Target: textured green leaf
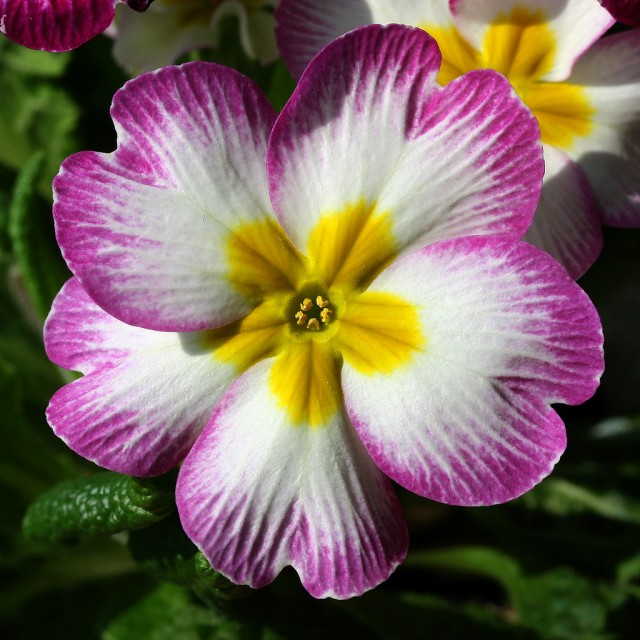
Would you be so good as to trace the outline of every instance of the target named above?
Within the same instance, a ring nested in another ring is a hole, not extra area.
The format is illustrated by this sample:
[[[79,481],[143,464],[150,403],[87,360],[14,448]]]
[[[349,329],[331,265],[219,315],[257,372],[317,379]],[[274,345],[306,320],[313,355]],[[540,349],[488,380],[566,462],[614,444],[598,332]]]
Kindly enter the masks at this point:
[[[60,257],[59,251],[50,236],[46,235],[46,227],[39,205],[39,200],[36,190],[39,177],[42,171],[45,155],[39,151],[27,163],[16,180],[9,213],[8,232],[12,245],[12,250],[21,274],[23,284],[39,318],[43,320],[47,315],[53,299],[68,276]]]
[[[66,542],[90,535],[110,535],[121,531],[146,527],[166,517],[174,508],[173,492],[167,490],[155,481],[138,479],[110,472],[102,472],[94,475],[65,482],[48,491],[30,505],[23,522],[23,533],[29,539],[46,542]]]

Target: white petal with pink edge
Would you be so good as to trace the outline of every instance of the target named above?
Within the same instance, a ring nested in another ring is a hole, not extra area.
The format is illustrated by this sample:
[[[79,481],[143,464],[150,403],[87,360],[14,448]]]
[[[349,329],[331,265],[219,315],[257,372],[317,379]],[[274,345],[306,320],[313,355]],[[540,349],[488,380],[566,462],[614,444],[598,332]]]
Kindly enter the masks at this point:
[[[457,235],[493,233],[521,236],[529,225],[538,199],[543,170],[542,154],[537,123],[502,77],[491,71],[474,71],[442,88],[435,83],[440,57],[435,43],[423,30],[397,25],[370,26],[349,33],[325,48],[307,69],[294,95],[275,123],[268,150],[269,185],[276,213],[289,236],[304,253],[309,235],[323,215],[336,213],[360,201],[391,217],[397,249]]]
[[[570,82],[582,86],[586,98],[594,113],[591,119],[591,129],[588,135],[576,138],[574,145],[566,152],[579,164],[588,177],[601,205],[602,222],[616,226],[629,227],[640,227],[640,30],[635,29],[604,38],[594,45],[576,64]]]
[[[583,275],[595,261],[601,251],[603,240],[597,200],[586,176],[579,166],[561,151],[548,145],[544,145],[545,173],[541,198],[534,217],[532,225],[525,235],[524,239],[546,251],[561,263],[572,277],[576,279]]]
[[[393,2],[386,0],[344,0],[340,2],[328,3],[323,0],[280,0],[275,12],[277,41],[284,60],[295,78],[299,78],[311,59],[326,45],[339,36],[355,28],[369,24],[381,24],[398,23],[423,27],[427,25],[448,26],[451,22],[447,0],[418,1],[414,0],[397,0]]]
[[[210,350],[203,347],[202,333],[182,334],[152,331],[127,325],[108,315],[92,302],[74,277],[63,288],[55,300],[45,327],[45,343],[49,357],[61,366],[82,371],[88,375],[61,388],[53,397],[47,410],[47,418],[54,430],[74,451],[108,469],[137,476],[157,475],[170,469],[185,457],[191,445],[210,417],[217,402],[236,373],[235,368],[215,360]]]
[[[207,63],[192,63],[177,67],[171,67],[133,79],[115,96],[112,111],[119,139],[118,149],[113,154],[79,153],[67,159],[54,182],[55,201],[54,212],[58,242],[69,265],[93,299],[108,312],[127,323],[155,330],[188,331],[224,325],[246,314],[252,305],[229,281],[224,246],[228,233],[242,223],[272,216],[264,166],[266,142],[275,114],[256,85],[235,71]]]
[[[484,46],[490,47],[491,41],[484,42],[491,27],[502,29],[504,25],[514,24],[512,39],[517,37],[520,47],[525,47],[522,24],[526,24],[532,30],[532,40],[526,44],[528,49],[540,47],[547,34],[552,38],[548,50],[554,56],[542,79],[549,81],[561,81],[568,77],[574,64],[581,54],[607,30],[614,22],[609,13],[593,0],[503,0],[492,0],[488,3],[475,0],[450,0],[451,10],[458,29],[477,50],[482,50]],[[528,56],[531,52],[523,48],[519,55]],[[510,39],[510,47],[518,43]],[[504,55],[505,51],[497,53]]]
[[[315,428],[291,423],[286,412],[275,403],[267,381],[273,360],[264,360],[250,369],[231,387],[181,468],[176,492],[179,513],[186,533],[206,555],[214,568],[235,582],[258,587],[270,583],[285,566],[292,565],[299,574],[304,587],[315,597],[346,598],[360,594],[384,581],[405,556],[407,545],[406,525],[391,485],[377,469],[341,411],[325,424]]]
[[[478,237],[443,241],[399,260],[373,281],[370,290],[394,293],[416,305],[424,344],[406,364],[388,373],[361,372],[345,358],[342,376],[345,403],[349,416],[367,449],[380,468],[394,480],[414,492],[442,502],[464,505],[485,505],[503,502],[521,495],[549,473],[565,448],[565,429],[550,403],[580,403],[593,394],[602,371],[602,333],[597,313],[586,295],[549,256],[525,243]]]

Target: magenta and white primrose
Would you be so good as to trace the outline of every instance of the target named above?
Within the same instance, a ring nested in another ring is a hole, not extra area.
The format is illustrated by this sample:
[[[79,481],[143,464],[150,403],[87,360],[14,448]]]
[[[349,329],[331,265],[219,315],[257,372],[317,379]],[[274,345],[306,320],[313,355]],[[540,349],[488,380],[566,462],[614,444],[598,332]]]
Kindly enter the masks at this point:
[[[48,355],[59,365],[86,374],[56,392],[46,413],[54,430],[73,450],[107,468],[137,476],[158,475],[181,463],[177,487],[177,505],[185,531],[217,570],[238,584],[268,585],[286,565],[292,565],[312,596],[344,598],[360,594],[385,580],[407,554],[407,529],[391,480],[424,497],[455,505],[489,505],[517,498],[549,474],[566,446],[565,428],[552,403],[580,404],[595,392],[603,367],[601,326],[592,302],[554,259],[520,239],[530,225],[540,193],[544,165],[537,122],[502,75],[489,70],[470,72],[441,87],[436,81],[442,57],[434,40],[422,30],[398,25],[364,27],[334,41],[313,59],[280,116],[253,83],[235,71],[200,61],[164,69],[130,80],[114,99],[112,110],[119,146],[112,154],[85,152],[68,157],[55,181],[54,213],[59,244],[74,275],[58,295],[44,330]]]

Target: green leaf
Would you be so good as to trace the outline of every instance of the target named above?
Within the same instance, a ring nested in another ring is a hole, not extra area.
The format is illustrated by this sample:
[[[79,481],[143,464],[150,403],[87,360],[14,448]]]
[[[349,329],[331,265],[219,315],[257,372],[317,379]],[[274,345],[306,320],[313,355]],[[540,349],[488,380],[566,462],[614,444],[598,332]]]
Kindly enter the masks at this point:
[[[40,320],[44,319],[49,311],[53,299],[68,276],[57,248],[46,231],[45,219],[40,215],[39,200],[36,190],[38,180],[43,168],[44,156],[43,152],[37,152],[27,163],[16,180],[9,212],[8,230],[13,252],[22,277],[22,282]]]
[[[48,491],[29,506],[23,522],[23,534],[31,540],[54,543],[74,541],[87,535],[110,535],[121,531],[146,527],[166,517],[174,508],[173,491],[168,491],[157,481],[136,479],[131,477],[110,472],[102,472],[94,475],[65,482]]]
[[[129,548],[132,556],[147,573],[160,580],[167,580],[189,588],[200,597],[202,601],[215,606],[220,605],[221,601],[233,600],[252,595],[254,591],[248,587],[236,585],[213,569],[205,557],[188,538],[183,530],[178,517],[175,514],[143,530],[132,532],[129,538]]]
[[[47,199],[51,200],[51,181],[58,171],[62,160],[77,148],[73,134],[79,118],[79,110],[64,90],[46,78],[24,75],[1,65],[0,70],[0,125],[0,163],[18,172],[34,153],[41,151],[45,157],[43,170],[38,183],[39,192]]]
[[[501,618],[488,608],[451,602],[442,597],[424,594],[404,593],[395,594],[373,591],[360,598],[345,602],[339,605],[347,610],[361,623],[368,628],[363,636],[384,640],[422,640],[426,638],[443,639],[503,640],[536,640],[537,636],[529,630],[512,624]]]
[[[132,607],[111,621],[101,635],[102,640],[206,640],[240,640],[244,638],[261,638],[262,634],[249,628],[243,633],[243,624],[236,621],[230,621],[213,609],[206,609],[193,602],[188,590],[177,585],[165,583],[140,600]]]
[[[610,603],[606,592],[596,584],[567,567],[560,567],[544,574],[524,577],[511,588],[512,599],[520,618],[520,623],[537,631],[542,638],[553,640],[594,640],[608,637],[601,634],[605,628]]]
[[[274,65],[273,71],[269,85],[267,95],[272,105],[277,112],[280,112],[292,94],[296,84],[284,64],[283,60],[278,60]]]
[[[4,38],[0,43],[0,54],[4,68],[25,75],[56,78],[62,75],[71,60],[71,53],[51,53],[44,51],[38,51],[26,48],[13,43]]]
[[[562,516],[586,513],[593,513],[611,519],[640,524],[640,501],[628,497],[617,491],[596,491],[561,478],[547,478],[544,482],[523,497],[522,502],[529,507],[546,511],[553,514]]]
[[[608,614],[624,602],[626,595],[622,590],[590,580],[569,567],[558,567],[550,571],[536,574],[525,573],[515,559],[494,549],[481,547],[458,547],[411,554],[406,562],[410,566],[421,567],[479,575],[493,579],[503,586],[516,613],[516,622],[520,625],[536,631],[540,638],[551,640],[604,640],[607,636],[601,634],[605,628]]]
[[[410,554],[405,562],[406,566],[424,567],[457,571],[493,578],[507,586],[513,584],[520,576],[520,567],[514,559],[503,553],[488,547],[480,547],[464,546],[424,551]]]

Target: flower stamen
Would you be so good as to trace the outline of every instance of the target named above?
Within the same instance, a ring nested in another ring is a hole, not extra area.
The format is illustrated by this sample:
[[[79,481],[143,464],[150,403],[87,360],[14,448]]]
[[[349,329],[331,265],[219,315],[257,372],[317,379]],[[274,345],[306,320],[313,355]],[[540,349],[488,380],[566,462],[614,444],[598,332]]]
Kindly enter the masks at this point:
[[[335,318],[336,308],[331,302],[325,287],[319,283],[306,283],[298,290],[298,294],[290,300],[287,312],[287,316],[295,321],[292,325],[292,330],[301,337],[309,332],[323,332]]]

